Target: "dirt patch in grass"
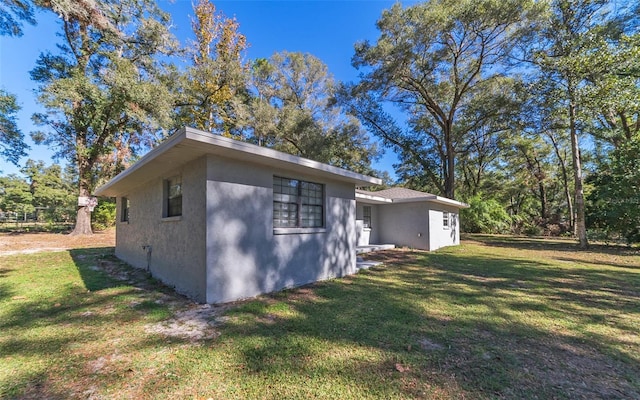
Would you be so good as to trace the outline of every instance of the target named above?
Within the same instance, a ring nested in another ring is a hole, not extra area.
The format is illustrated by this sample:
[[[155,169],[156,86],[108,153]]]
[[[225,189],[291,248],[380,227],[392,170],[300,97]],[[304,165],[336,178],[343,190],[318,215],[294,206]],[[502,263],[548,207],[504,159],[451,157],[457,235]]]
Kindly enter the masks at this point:
[[[115,229],[111,228],[103,231],[99,231],[90,236],[70,236],[69,234],[57,233],[27,232],[0,233],[0,256],[7,255],[37,253],[47,251],[60,251],[72,249],[96,247],[111,247],[115,246]]]
[[[217,319],[220,315],[221,309],[207,304],[199,305],[195,304],[185,309],[177,311],[171,318],[154,324],[150,324],[146,326],[146,331],[149,333],[159,334],[168,337],[184,339],[194,342],[201,340],[216,338],[221,333],[215,328],[218,323]]]

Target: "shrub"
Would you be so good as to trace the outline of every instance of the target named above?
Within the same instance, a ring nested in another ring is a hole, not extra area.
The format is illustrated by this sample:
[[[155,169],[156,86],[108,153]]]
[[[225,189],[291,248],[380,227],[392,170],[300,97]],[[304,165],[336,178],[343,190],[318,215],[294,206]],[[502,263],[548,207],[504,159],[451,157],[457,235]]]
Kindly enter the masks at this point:
[[[499,202],[494,199],[483,199],[481,195],[476,195],[467,200],[470,208],[461,210],[461,225],[462,231],[470,233],[504,233],[510,231],[511,218]]]
[[[98,230],[102,230],[115,225],[116,217],[116,206],[115,201],[111,200],[103,200],[101,199],[97,207],[93,210],[92,217],[92,228]]]

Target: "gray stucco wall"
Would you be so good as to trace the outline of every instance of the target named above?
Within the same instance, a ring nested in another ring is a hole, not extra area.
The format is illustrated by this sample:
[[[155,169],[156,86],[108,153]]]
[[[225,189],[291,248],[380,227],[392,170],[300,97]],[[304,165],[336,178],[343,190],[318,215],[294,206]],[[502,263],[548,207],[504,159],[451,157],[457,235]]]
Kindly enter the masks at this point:
[[[386,204],[378,206],[378,218],[380,222],[379,237],[381,243],[388,243],[418,249],[429,250],[428,246],[429,242],[428,233],[429,235],[428,207],[425,202]]]
[[[435,250],[444,246],[459,245],[459,226],[458,209],[454,207],[439,205],[440,206],[432,205],[429,211],[429,229],[430,233],[429,238],[429,250]],[[449,223],[450,227],[446,230],[443,226],[443,212],[450,212]]]
[[[150,270],[154,277],[173,287],[179,292],[187,295],[198,301],[206,302],[205,255],[205,241],[206,231],[204,221],[206,220],[205,207],[206,158],[203,157],[184,166],[170,175],[143,185],[134,192],[124,195],[130,200],[129,223],[120,222],[121,210],[121,200],[117,200],[116,256],[134,266],[141,268],[147,268],[147,255],[142,246],[151,246],[151,255],[149,259]],[[163,180],[176,175],[182,175],[182,217],[162,218],[163,194]]]
[[[217,303],[255,296],[259,294],[353,273],[355,272],[355,200],[354,185],[296,173],[224,158],[209,156],[207,160],[206,245],[207,263],[206,302]],[[312,233],[274,234],[272,218],[273,208],[273,179],[275,175],[325,184],[325,228]]]

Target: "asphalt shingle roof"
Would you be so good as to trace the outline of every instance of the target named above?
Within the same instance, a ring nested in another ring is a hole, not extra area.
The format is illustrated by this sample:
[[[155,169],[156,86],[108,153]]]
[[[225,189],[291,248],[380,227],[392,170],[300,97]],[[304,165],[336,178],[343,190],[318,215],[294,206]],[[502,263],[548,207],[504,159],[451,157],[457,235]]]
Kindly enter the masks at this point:
[[[429,193],[398,187],[373,192],[361,190],[356,190],[356,192],[367,195],[381,197],[393,200],[396,199],[407,199],[414,198],[431,197],[435,195]]]

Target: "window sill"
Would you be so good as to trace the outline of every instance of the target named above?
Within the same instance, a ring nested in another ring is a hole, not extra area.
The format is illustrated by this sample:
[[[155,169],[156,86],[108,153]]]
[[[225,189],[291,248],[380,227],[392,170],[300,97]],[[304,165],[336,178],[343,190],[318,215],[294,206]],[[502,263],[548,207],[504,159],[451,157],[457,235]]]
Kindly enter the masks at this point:
[[[180,221],[182,220],[182,216],[174,216],[170,217],[163,217],[161,220],[161,222],[171,222]]]
[[[326,233],[326,228],[273,228],[273,235],[300,234],[305,234],[322,233]]]

